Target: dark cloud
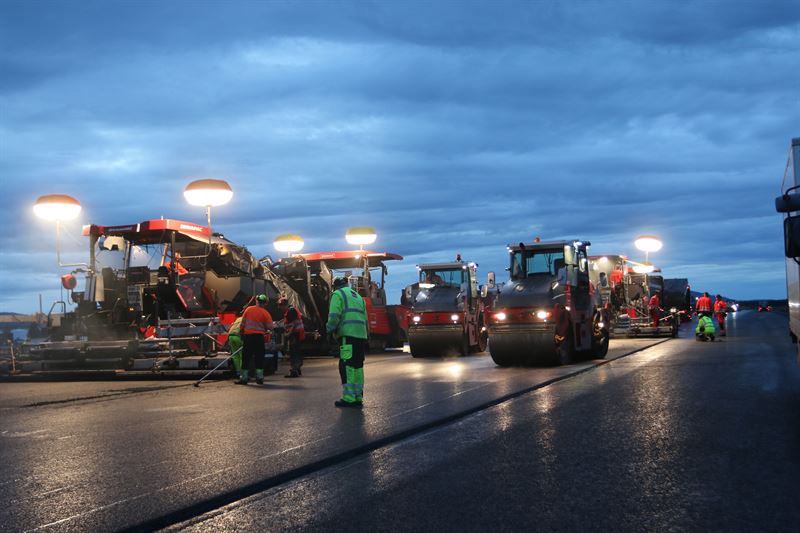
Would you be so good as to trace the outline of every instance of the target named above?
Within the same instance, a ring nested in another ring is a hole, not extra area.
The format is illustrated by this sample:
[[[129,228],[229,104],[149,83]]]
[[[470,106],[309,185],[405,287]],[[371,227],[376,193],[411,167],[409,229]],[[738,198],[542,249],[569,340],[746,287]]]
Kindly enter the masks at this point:
[[[790,138],[799,134],[800,13],[791,2],[441,2],[178,2],[6,2],[0,6],[0,185],[6,208],[0,214],[1,309],[31,310],[38,292],[57,294],[52,227],[33,219],[30,205],[39,194],[66,191],[84,203],[83,223],[122,224],[163,216],[202,222],[203,213],[184,204],[181,191],[190,178],[224,176],[235,188],[234,202],[214,211],[214,227],[259,255],[272,254],[271,237],[290,230],[305,235],[308,249],[342,248],[347,226],[369,224],[379,228],[379,247],[408,256],[390,271],[391,299],[415,276],[412,264],[462,254],[503,275],[506,243],[534,237],[590,239],[598,253],[636,253],[631,240],[639,233],[658,233],[666,242],[658,260],[668,276],[689,276],[695,286],[739,297],[780,296],[784,291],[780,217],[771,212]],[[66,232],[65,255],[78,262],[84,250],[77,223]]]

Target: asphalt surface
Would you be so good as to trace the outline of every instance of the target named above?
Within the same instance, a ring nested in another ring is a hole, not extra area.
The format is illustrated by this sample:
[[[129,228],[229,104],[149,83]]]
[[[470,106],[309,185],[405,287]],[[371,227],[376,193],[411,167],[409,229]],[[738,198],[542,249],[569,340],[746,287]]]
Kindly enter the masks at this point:
[[[447,360],[419,360],[400,354],[369,357],[364,410],[338,410],[331,404],[340,392],[334,360],[309,360],[300,380],[271,377],[265,386],[236,387],[228,382],[205,383],[197,389],[187,382],[131,383],[0,383],[0,459],[4,464],[0,490],[0,529],[113,530],[128,528],[152,529],[189,519],[177,527],[204,530],[245,529],[512,529],[728,529],[749,526],[762,530],[800,522],[791,505],[791,478],[798,479],[798,371],[785,334],[785,317],[739,313],[725,342],[706,345],[687,340],[613,340],[609,359],[661,343],[600,367],[596,360],[558,368],[497,368],[486,354]]]
[[[800,474],[800,378],[795,347],[788,342],[785,316],[742,312],[730,319],[729,336],[713,344],[698,343],[689,338],[676,339],[502,403],[448,425],[380,449],[233,504],[178,526],[184,531],[259,530],[454,531],[797,531],[800,515],[797,503]]]

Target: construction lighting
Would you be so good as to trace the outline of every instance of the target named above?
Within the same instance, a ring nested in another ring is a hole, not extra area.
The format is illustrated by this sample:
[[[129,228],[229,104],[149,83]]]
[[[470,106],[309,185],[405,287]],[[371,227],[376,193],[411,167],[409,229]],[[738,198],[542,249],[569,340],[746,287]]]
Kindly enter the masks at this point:
[[[229,184],[225,180],[211,179],[201,179],[190,182],[186,187],[184,191],[184,196],[187,202],[192,205],[204,207],[214,207],[227,204],[233,196],[233,192]]]
[[[546,311],[539,311],[536,313],[536,317],[541,320],[545,320],[546,319],[550,316],[550,313]]]
[[[639,263],[632,266],[634,272],[640,274],[648,274],[653,272],[656,268],[650,263],[647,262],[643,263]]]
[[[296,253],[303,249],[304,245],[304,241],[301,236],[294,234],[284,234],[276,237],[273,241],[273,245],[278,252],[287,253],[289,254]]]
[[[52,221],[62,221],[75,219],[80,213],[82,208],[79,202],[74,198],[70,196],[61,194],[52,194],[39,197],[33,206],[33,210],[36,216],[45,220]]]
[[[421,316],[417,315],[418,316],[413,316],[413,319],[412,319],[414,323],[419,323],[421,320]]]
[[[346,233],[346,239],[349,244],[361,246],[372,244],[376,241],[377,237],[376,231],[372,228],[368,227],[354,227],[348,229]]]
[[[460,316],[458,314],[454,314],[450,317],[453,322],[457,322],[460,320]]]
[[[599,329],[603,329],[605,326],[604,322],[600,321],[601,322],[598,322],[597,326]]]
[[[636,248],[647,253],[654,252],[658,252],[664,246],[661,240],[654,236],[641,236],[636,239],[634,243]]]
[[[494,316],[496,320],[501,321],[505,320],[507,317],[506,313],[502,312],[498,312],[500,313],[496,313]]]

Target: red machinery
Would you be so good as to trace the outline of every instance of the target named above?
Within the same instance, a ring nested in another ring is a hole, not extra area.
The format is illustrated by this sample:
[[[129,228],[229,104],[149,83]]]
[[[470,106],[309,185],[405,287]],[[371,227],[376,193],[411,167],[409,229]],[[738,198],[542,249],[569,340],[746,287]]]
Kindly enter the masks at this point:
[[[244,248],[217,234],[211,236],[209,228],[185,221],[159,219],[121,226],[85,225],[83,234],[89,238],[89,257],[83,290],[71,293],[77,309],[61,317],[60,324],[51,324],[51,341],[30,347],[30,353],[42,361],[42,368],[72,367],[91,368],[204,368],[216,358],[218,349],[226,339],[226,327],[255,294],[266,293],[272,302],[282,293],[305,312],[297,295],[277,278]]]
[[[303,301],[306,309],[307,331],[319,332],[319,342],[324,343],[332,283],[335,276],[348,278],[351,287],[364,298],[368,314],[371,348],[381,350],[387,347],[400,347],[407,339],[410,308],[404,305],[388,305],[384,285],[388,270],[385,262],[393,260],[403,260],[402,256],[392,253],[357,250],[298,254],[281,260],[271,266],[271,271],[295,291]],[[320,349],[319,345],[312,342],[306,342],[306,350]]]

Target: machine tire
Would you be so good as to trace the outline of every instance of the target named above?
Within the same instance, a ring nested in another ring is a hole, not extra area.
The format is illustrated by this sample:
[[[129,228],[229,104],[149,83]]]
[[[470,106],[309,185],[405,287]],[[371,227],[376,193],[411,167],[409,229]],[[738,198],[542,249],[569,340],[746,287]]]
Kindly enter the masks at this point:
[[[561,366],[571,364],[575,359],[575,348],[573,338],[573,334],[570,327],[570,331],[556,350],[556,364]]]
[[[607,330],[604,330],[601,342],[596,342],[595,338],[592,339],[592,345],[591,354],[593,358],[598,359],[604,359],[608,353],[609,345],[609,334]]]
[[[482,318],[478,320],[477,329],[477,335],[478,343],[473,347],[474,351],[478,353],[486,351],[488,342],[488,330],[484,330],[484,324]]]
[[[461,356],[465,356],[469,355],[470,351],[470,347],[468,334],[467,334],[466,329],[462,334],[460,343],[458,349],[458,354]]]
[[[420,349],[419,345],[414,346],[416,344],[410,341],[409,342],[409,346],[410,352],[413,358],[424,358],[425,356]]]

